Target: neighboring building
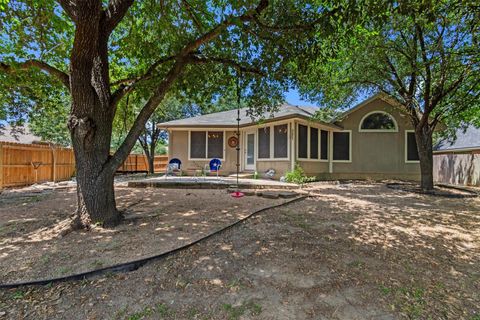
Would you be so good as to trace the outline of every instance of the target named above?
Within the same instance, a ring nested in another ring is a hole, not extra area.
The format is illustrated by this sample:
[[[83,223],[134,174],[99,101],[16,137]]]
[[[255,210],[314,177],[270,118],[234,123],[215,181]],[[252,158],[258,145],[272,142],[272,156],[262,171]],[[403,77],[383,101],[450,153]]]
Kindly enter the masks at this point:
[[[27,126],[19,127],[15,128],[9,125],[5,125],[0,131],[0,142],[7,142],[27,144],[32,144],[41,143],[42,139],[39,137],[32,134]]]
[[[465,185],[473,185],[480,186],[480,128],[469,126],[466,130],[460,129],[456,131],[455,138],[442,140],[436,145],[434,153],[434,178],[436,182]]]
[[[255,171],[262,173],[274,168],[277,178],[293,169],[296,163],[303,167],[306,173],[322,179],[381,179],[392,178],[414,180],[420,180],[418,156],[414,135],[408,116],[383,94],[377,94],[361,103],[330,122],[317,121],[312,118],[318,109],[314,107],[301,107],[285,104],[271,117],[255,123],[246,113],[246,109],[241,109],[240,122],[240,171]],[[227,143],[236,135],[237,120],[237,109],[163,123],[158,126],[169,131],[169,158],[179,158],[182,162],[182,169],[202,168],[212,158],[222,159],[224,174],[233,173],[236,169],[236,149]]]

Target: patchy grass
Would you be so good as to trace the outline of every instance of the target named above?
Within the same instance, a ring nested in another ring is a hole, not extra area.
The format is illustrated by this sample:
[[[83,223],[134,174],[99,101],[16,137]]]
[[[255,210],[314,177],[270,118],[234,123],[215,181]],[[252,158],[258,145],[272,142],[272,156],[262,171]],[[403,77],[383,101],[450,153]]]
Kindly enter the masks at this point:
[[[230,304],[223,304],[222,307],[226,313],[227,315],[227,319],[232,320],[237,320],[247,312],[248,312],[252,315],[259,315],[262,311],[262,307],[258,304],[251,301],[245,303],[238,306],[234,306]]]

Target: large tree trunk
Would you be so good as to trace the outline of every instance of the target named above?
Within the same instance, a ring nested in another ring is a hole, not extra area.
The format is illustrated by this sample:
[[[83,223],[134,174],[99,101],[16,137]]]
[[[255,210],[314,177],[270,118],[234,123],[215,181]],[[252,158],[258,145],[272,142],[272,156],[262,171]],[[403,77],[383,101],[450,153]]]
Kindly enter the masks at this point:
[[[154,156],[150,155],[148,158],[147,156],[148,160],[148,170],[150,174],[154,174],[155,173],[154,162]]]
[[[429,127],[427,124],[422,127],[416,128],[415,135],[419,157],[420,162],[421,180],[421,189],[425,191],[430,191],[434,189],[433,174],[433,150],[432,135],[433,131]]]
[[[75,227],[87,227],[92,223],[97,223],[108,227],[116,225],[121,219],[121,214],[116,210],[113,180],[116,169],[109,165],[112,128],[115,109],[111,104],[111,97],[109,81],[108,50],[108,33],[105,29],[105,16],[101,11],[101,2],[92,2],[90,3],[85,2],[84,15],[79,15],[75,33],[75,38],[71,55],[71,81],[72,107],[68,125],[70,130],[76,163],[78,204],[74,221]]]

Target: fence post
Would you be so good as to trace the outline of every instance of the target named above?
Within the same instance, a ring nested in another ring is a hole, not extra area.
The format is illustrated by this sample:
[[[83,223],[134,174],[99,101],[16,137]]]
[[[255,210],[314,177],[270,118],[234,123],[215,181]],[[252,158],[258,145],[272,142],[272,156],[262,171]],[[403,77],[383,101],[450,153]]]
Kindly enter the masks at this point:
[[[55,147],[52,147],[52,168],[53,178],[53,182],[56,183],[56,151]]]

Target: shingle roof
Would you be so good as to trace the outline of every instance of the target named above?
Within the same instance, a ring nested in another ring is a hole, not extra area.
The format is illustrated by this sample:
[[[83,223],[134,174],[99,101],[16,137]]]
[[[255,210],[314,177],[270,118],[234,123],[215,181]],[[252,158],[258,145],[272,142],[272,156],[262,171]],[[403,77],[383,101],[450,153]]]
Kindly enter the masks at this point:
[[[179,127],[200,127],[204,126],[215,127],[233,127],[237,126],[237,109],[219,112],[182,119],[161,123],[158,126],[162,128]],[[278,111],[271,115],[266,113],[264,116],[264,120],[268,121],[268,120],[297,117],[308,118],[312,117],[319,108],[314,107],[300,106],[295,106],[287,104],[283,104],[279,106]],[[240,125],[242,127],[255,124],[255,119],[253,120],[247,113],[248,108],[242,108],[240,111]],[[325,125],[333,126],[330,123]]]
[[[442,140],[434,147],[435,151],[446,151],[462,149],[476,149],[476,148],[480,149],[480,128],[476,128],[470,124],[465,131],[462,129],[458,129],[456,132],[456,139],[451,138]]]
[[[36,143],[42,141],[41,137],[36,136],[30,132],[28,126],[21,127],[15,128],[9,125],[5,125],[0,131],[0,141],[5,142],[9,142],[29,144]]]

